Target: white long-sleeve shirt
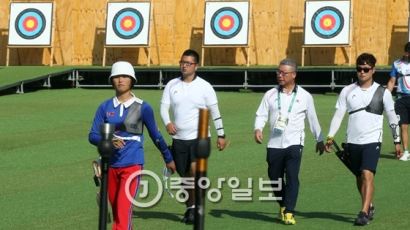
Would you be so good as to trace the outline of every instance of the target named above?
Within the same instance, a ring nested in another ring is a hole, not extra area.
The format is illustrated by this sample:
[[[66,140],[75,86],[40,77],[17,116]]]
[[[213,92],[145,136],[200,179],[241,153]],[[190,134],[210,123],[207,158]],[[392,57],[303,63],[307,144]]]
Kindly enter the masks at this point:
[[[196,76],[194,80],[188,83],[183,81],[181,78],[176,78],[169,81],[164,90],[161,102],[160,112],[164,125],[171,123],[171,118],[168,111],[171,109],[175,124],[178,132],[173,136],[174,139],[187,140],[196,139],[198,136],[199,109],[204,108],[208,108],[210,112],[218,136],[223,136],[224,134],[223,122],[219,111],[217,97],[213,87],[206,81],[200,77]]]
[[[301,87],[296,85],[295,88],[291,94],[287,94],[281,91],[280,92],[280,102],[278,104],[279,94],[278,95],[279,88],[277,87],[266,92],[260,104],[256,114],[254,129],[258,129],[262,131],[266,123],[269,121],[270,129],[270,134],[268,144],[267,143],[268,148],[286,148],[292,145],[304,145],[304,141],[305,135],[304,131],[305,125],[305,117],[308,120],[311,132],[312,132],[317,142],[323,141],[321,130],[316,113],[313,98],[306,90]],[[281,114],[288,117],[288,123],[283,133],[278,133],[273,130],[276,120],[279,114],[279,104],[281,108]],[[290,113],[288,112],[289,108],[292,103],[293,94],[296,93]]]
[[[346,139],[347,143],[358,144],[367,144],[371,143],[382,142],[383,130],[383,114],[381,115],[370,113],[362,110],[357,112],[350,114],[348,120]],[[367,106],[370,102],[379,85],[378,83],[374,82],[371,87],[365,89],[360,87],[356,82],[343,88],[338,98],[336,105],[336,111],[332,119],[328,135],[333,137],[337,132],[341,124],[343,117],[346,112],[351,112]],[[395,142],[399,142],[400,140],[398,128],[398,119],[394,110],[394,102],[391,94],[389,90],[385,90],[383,96],[383,107],[386,114],[393,133],[393,138]]]

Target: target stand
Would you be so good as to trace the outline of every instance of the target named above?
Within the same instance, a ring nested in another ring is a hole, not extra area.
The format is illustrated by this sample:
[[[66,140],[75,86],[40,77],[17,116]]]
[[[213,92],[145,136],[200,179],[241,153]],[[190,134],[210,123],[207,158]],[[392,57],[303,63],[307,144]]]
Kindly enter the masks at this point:
[[[6,66],[9,66],[10,58],[10,48],[43,48],[50,51],[50,58],[49,65],[53,67],[54,54],[53,39],[54,41],[53,33],[55,26],[55,5],[54,1],[46,2],[16,2],[10,1],[9,27],[8,34],[8,43],[6,53]]]
[[[103,50],[102,66],[106,65],[107,48],[129,48],[144,49],[147,56],[147,66],[150,66],[151,62],[151,51],[149,35],[150,33],[150,25],[153,24],[151,16],[153,9],[151,1],[135,1],[113,2],[107,1],[107,6],[106,29],[105,27],[106,37],[105,44]]]
[[[240,48],[245,53],[246,61],[246,65],[250,66],[250,50],[249,43],[250,39],[249,26],[249,17],[251,10],[251,5],[250,1],[205,1],[205,12],[204,25],[203,42],[201,56],[201,66],[204,66],[204,60],[205,48],[219,48],[234,47]]]
[[[140,49],[140,48],[144,49],[145,52],[147,56],[147,65],[149,68],[151,61],[151,50],[149,46],[145,47],[141,46],[104,46],[103,52],[103,56],[102,65],[104,68],[106,65],[106,58],[107,48],[125,48],[125,47],[129,48],[133,48]]]
[[[348,64],[351,65],[352,58],[351,57],[352,53],[351,42],[351,31],[352,19],[351,14],[353,5],[350,0],[344,1],[345,0],[333,1],[324,1],[310,0],[305,2],[305,11],[304,34],[304,44],[302,47],[301,65],[304,66],[305,62],[305,48],[324,47],[339,47],[343,49]],[[347,53],[347,48],[349,48],[349,52]]]
[[[301,66],[305,66],[305,49],[310,48],[338,48],[335,46],[324,46],[326,45],[318,46],[314,46],[304,45],[302,46],[301,57]],[[351,65],[352,63],[352,49],[350,45],[345,45],[347,46],[337,46],[339,47],[343,50],[344,56],[345,56],[347,60],[346,63],[348,63],[348,65]],[[348,48],[348,53],[347,51]]]

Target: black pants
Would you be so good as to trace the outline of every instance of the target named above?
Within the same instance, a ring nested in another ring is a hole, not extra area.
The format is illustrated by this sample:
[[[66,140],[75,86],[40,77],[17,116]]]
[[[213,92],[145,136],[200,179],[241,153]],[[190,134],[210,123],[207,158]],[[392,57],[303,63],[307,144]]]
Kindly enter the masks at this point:
[[[286,207],[285,212],[294,212],[297,200],[299,188],[299,180],[298,175],[300,170],[301,158],[302,154],[303,146],[299,145],[294,145],[284,149],[271,148],[267,148],[267,152],[268,174],[271,181],[277,181],[280,177],[282,180],[282,190],[278,191],[274,191],[274,193],[277,198],[282,197],[282,200],[278,200],[281,207]]]

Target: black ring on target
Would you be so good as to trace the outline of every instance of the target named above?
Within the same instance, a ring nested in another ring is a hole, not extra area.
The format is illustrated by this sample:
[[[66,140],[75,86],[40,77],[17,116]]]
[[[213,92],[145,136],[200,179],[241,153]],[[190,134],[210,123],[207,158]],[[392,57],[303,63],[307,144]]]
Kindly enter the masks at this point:
[[[133,8],[124,8],[116,13],[116,15],[114,16],[112,24],[114,33],[119,37],[123,39],[131,39],[139,35],[143,28],[144,22],[144,20],[142,14],[137,10]],[[130,28],[124,27],[121,23],[125,22],[122,20],[131,20],[132,24]]]
[[[342,30],[344,26],[344,19],[343,15],[337,8],[328,6],[318,9],[313,15],[311,21],[311,27],[314,33],[319,37],[325,39],[329,39],[334,37],[338,35]]]
[[[46,25],[46,19],[43,13],[37,9],[32,8],[28,8],[20,12],[17,16],[15,20],[15,29],[18,35],[23,38],[26,39],[34,39],[38,37],[44,32]],[[34,27],[26,27],[28,26],[24,23],[28,23],[27,20],[30,20],[30,23],[36,23],[33,25],[29,25],[32,26]]]
[[[216,11],[213,15],[210,22],[210,26],[213,33],[218,37],[222,39],[229,39],[234,37],[241,31],[243,23],[243,20],[241,14],[235,9],[231,7],[223,7]],[[229,24],[225,29],[223,24],[224,20],[228,20]]]

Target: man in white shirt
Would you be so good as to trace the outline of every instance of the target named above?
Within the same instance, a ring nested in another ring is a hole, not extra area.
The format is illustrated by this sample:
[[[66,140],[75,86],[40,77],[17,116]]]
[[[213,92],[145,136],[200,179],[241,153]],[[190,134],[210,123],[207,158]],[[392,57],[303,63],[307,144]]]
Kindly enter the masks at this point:
[[[332,119],[326,143],[326,151],[329,151],[333,143],[333,139],[342,122],[344,115],[347,111],[349,115],[347,129],[347,146],[345,150],[349,153],[349,159],[351,163],[351,169],[356,175],[356,184],[362,199],[362,208],[355,221],[355,225],[366,225],[373,219],[374,211],[374,206],[372,202],[374,189],[374,177],[380,153],[383,130],[383,110],[386,114],[392,131],[396,152],[400,153],[400,137],[399,133],[398,120],[394,110],[394,103],[391,93],[372,79],[375,72],[376,59],[372,54],[366,53],[359,55],[356,61],[356,66],[358,81],[343,88],[336,103],[336,110]]]
[[[404,54],[402,58],[398,59],[393,62],[389,81],[386,88],[392,92],[397,80],[397,90],[396,90],[398,98],[395,103],[395,112],[399,117],[399,121],[402,143],[403,148],[404,152],[401,156],[399,155],[397,156],[399,160],[404,161],[410,161],[410,155],[408,149],[408,125],[410,121],[410,42],[407,42],[404,48]]]
[[[185,50],[179,63],[180,65],[181,76],[168,82],[164,90],[161,101],[160,114],[167,131],[173,137],[172,152],[178,174],[184,178],[194,178],[196,169],[196,146],[198,135],[199,109],[204,108],[208,108],[212,117],[217,134],[217,148],[222,151],[225,147],[225,136],[222,119],[219,111],[217,98],[214,89],[208,82],[196,75],[196,72],[199,60],[199,56],[197,52],[193,50]],[[183,222],[191,225],[194,221],[195,198],[194,189],[187,189],[189,196],[186,205],[187,208],[182,221]],[[172,109],[174,121],[171,120],[169,113],[170,108]]]
[[[277,201],[280,205],[279,218],[286,224],[295,224],[294,211],[297,199],[299,187],[299,180],[298,176],[300,167],[305,135],[304,131],[305,125],[304,119],[307,118],[312,132],[317,142],[316,151],[322,154],[324,150],[324,145],[321,130],[316,113],[312,95],[295,83],[297,65],[295,61],[291,59],[285,59],[280,62],[277,75],[278,86],[266,92],[257,110],[254,128],[254,137],[256,142],[261,144],[263,140],[263,136],[262,131],[266,123],[269,121],[270,134],[267,146],[267,153],[268,173],[271,181],[276,181],[281,180],[281,191],[275,191],[275,196],[282,199]]]

